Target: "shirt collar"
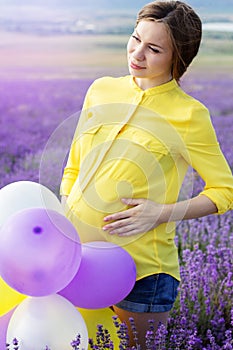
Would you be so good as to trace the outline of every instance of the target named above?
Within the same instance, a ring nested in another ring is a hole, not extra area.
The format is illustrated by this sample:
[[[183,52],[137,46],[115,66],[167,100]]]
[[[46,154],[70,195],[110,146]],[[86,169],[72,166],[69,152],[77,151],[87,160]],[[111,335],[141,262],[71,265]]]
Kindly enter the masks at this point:
[[[170,81],[161,85],[157,86],[144,90],[141,89],[136,83],[133,76],[131,75],[129,77],[130,79],[130,83],[134,90],[135,89],[137,91],[141,93],[144,92],[145,95],[153,95],[163,93],[178,87],[178,84],[175,79],[173,79]]]

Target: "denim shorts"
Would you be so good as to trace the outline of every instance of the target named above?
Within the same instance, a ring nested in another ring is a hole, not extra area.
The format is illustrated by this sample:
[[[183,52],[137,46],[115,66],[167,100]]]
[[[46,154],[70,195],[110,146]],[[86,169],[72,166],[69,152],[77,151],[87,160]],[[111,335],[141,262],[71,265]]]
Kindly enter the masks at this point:
[[[163,273],[154,274],[136,281],[135,285],[131,291],[124,300],[123,300],[115,305],[122,309],[133,312],[166,312],[171,310],[177,296],[178,292],[179,281],[173,277],[167,274]]]

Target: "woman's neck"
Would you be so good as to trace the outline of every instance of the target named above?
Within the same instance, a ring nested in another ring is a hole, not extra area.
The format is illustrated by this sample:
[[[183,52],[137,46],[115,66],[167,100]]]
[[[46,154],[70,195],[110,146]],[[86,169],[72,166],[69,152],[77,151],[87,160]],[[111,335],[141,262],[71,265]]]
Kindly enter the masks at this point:
[[[145,90],[158,86],[159,86],[168,82],[172,80],[173,79],[172,76],[168,76],[170,77],[164,78],[164,77],[160,79],[161,78],[152,79],[140,78],[134,77],[134,80],[136,84],[137,84],[140,89]]]

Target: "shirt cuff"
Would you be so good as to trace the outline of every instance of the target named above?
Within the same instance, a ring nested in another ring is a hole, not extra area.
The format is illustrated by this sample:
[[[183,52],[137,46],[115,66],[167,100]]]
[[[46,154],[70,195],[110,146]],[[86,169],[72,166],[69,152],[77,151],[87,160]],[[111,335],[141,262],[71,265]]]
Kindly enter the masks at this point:
[[[227,191],[226,189],[226,193],[223,194],[222,191],[216,189],[210,188],[212,189],[207,189],[201,192],[199,195],[204,195],[210,199],[216,206],[218,210],[219,211],[215,214],[223,214],[229,210],[233,209],[232,208],[232,201],[230,197],[230,195],[228,199]]]
[[[60,195],[63,196],[69,196],[70,193],[74,183],[75,182],[71,179],[63,179],[61,183],[60,190]]]

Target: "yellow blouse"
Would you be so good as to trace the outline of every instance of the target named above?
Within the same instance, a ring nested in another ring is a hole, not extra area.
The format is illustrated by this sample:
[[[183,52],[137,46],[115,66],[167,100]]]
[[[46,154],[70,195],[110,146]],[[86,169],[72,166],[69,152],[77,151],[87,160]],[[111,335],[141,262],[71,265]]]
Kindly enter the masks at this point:
[[[101,240],[106,240],[118,244],[128,251],[134,259],[137,267],[137,279],[156,273],[164,272],[180,280],[177,249],[174,242],[175,230],[175,223],[163,224],[148,232],[129,237],[121,237],[110,235],[102,230],[104,217],[109,214],[127,209],[119,199],[124,198],[146,198],[159,203],[175,203],[178,199],[181,186],[189,165],[193,167],[205,181],[205,187],[200,194],[209,197],[216,205],[220,214],[232,209],[233,195],[233,178],[229,167],[219,147],[208,111],[201,103],[185,93],[174,80],[162,85],[143,91],[136,84],[132,76],[118,78],[107,77],[96,80],[89,89],[85,99],[84,105],[71,147],[61,186],[61,195],[68,195],[66,214],[76,227],[82,242]],[[190,181],[188,190],[191,194],[193,185]]]

